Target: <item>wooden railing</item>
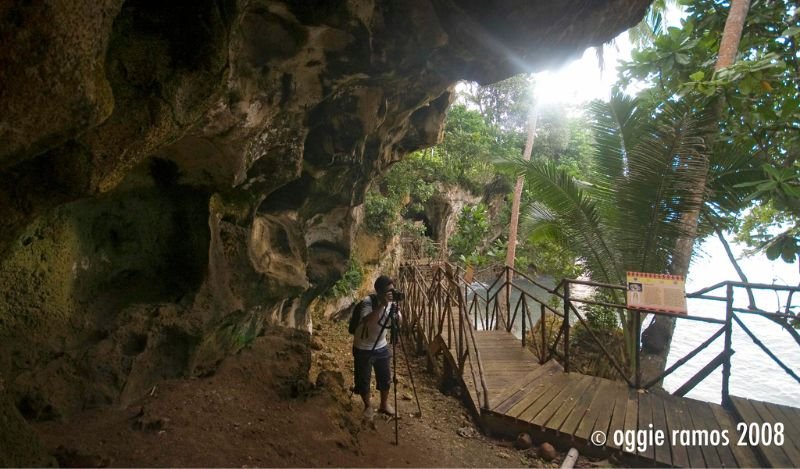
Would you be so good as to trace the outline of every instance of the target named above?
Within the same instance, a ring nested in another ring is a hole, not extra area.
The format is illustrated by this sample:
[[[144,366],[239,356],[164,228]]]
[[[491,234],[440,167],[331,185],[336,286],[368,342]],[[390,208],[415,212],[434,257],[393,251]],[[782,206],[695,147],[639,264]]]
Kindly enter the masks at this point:
[[[474,331],[503,329],[512,333],[517,323],[521,324],[521,345],[532,350],[541,364],[558,357],[567,373],[571,370],[570,337],[573,327],[583,327],[588,337],[594,342],[622,380],[637,389],[649,389],[690,361],[720,337],[724,340],[723,350],[673,394],[683,396],[722,365],[722,402],[729,402],[729,383],[731,372],[731,357],[734,353],[732,334],[734,322],[776,363],[800,384],[798,373],[781,360],[741,319],[741,315],[759,315],[779,324],[800,345],[800,335],[789,322],[799,320],[792,300],[799,287],[731,282],[723,282],[687,295],[685,297],[722,302],[727,306],[724,319],[629,309],[625,304],[601,301],[575,296],[574,291],[577,285],[610,292],[609,297],[624,297],[626,286],[571,279],[565,279],[552,288],[510,267],[501,268],[493,281],[487,285],[464,280],[464,269],[442,262],[435,262],[424,270],[421,266],[406,265],[401,269],[400,286],[408,292],[407,310],[412,331],[428,343],[440,335],[446,346],[456,351],[459,371],[463,375],[466,367],[473,378],[474,390],[484,408],[488,405],[487,388],[479,352],[475,346]],[[721,326],[702,343],[657,376],[650,376],[643,382],[641,362],[641,332],[643,321],[650,315],[668,315],[682,321],[694,321],[715,324]],[[619,357],[612,354],[592,329],[579,305],[598,305],[624,312],[632,320],[635,336],[634,357]],[[789,294],[783,311],[771,312],[752,305],[745,309],[734,304],[735,289],[782,291]],[[548,298],[538,297],[515,282],[515,277],[540,288]],[[724,289],[724,295],[713,294]]]
[[[734,321],[748,335],[750,339],[790,376],[800,385],[800,377],[797,372],[789,367],[744,324],[742,317],[746,315],[756,315],[767,319],[779,325],[794,340],[796,345],[800,348],[800,335],[791,322],[799,319],[798,314],[792,310],[800,306],[791,304],[795,293],[800,292],[800,287],[726,281],[722,282],[687,295],[687,298],[694,298],[715,301],[724,301],[726,305],[724,353],[726,357],[722,362],[722,402],[727,405],[730,401],[729,386],[731,372],[732,336]],[[788,296],[782,312],[778,310],[774,312],[759,309],[752,296],[752,290],[763,290],[775,292],[787,292]],[[736,289],[745,290],[752,302],[747,308],[742,308],[734,304]],[[725,288],[725,297],[716,296],[711,293]]]
[[[415,335],[417,344],[431,344],[439,337],[446,347],[454,351],[458,372],[461,376],[468,371],[472,377],[473,389],[481,407],[488,407],[488,394],[483,367],[475,340],[475,329],[470,316],[477,313],[477,294],[469,283],[464,281],[461,270],[445,262],[436,262],[424,269],[414,265],[407,265],[400,268],[399,287],[405,291],[407,296],[405,309],[410,333]],[[467,299],[472,291],[473,297],[471,302]]]
[[[441,243],[435,242],[428,239],[424,239],[414,236],[405,235],[401,237],[401,245],[403,249],[403,256],[407,263],[412,264],[418,264],[440,259],[443,254]]]
[[[564,279],[554,291],[564,302],[564,310],[570,312],[570,316],[565,316],[563,326],[565,371],[569,371],[570,367],[569,339],[572,317],[585,327],[590,336],[601,349],[604,355],[612,364],[620,376],[632,387],[640,389],[648,389],[660,383],[677,369],[688,363],[720,337],[724,339],[723,350],[713,358],[672,394],[682,397],[722,365],[722,378],[721,397],[724,405],[730,401],[731,356],[735,353],[733,346],[733,324],[735,323],[776,363],[790,376],[800,384],[800,376],[778,357],[745,325],[740,316],[745,314],[762,316],[779,324],[795,341],[800,348],[800,335],[789,322],[798,318],[791,303],[794,293],[800,291],[800,287],[758,284],[728,281],[717,284],[686,295],[688,299],[695,298],[726,303],[725,319],[721,319],[687,314],[688,315],[630,309],[625,305],[572,297],[570,293],[570,285],[579,284],[604,289],[625,291],[625,286]],[[702,322],[720,325],[719,329],[714,332],[703,342],[656,376],[648,378],[646,382],[642,382],[641,351],[641,332],[642,318],[648,315],[660,315],[673,317],[677,320]],[[597,305],[624,310],[633,315],[636,346],[632,373],[628,373],[606,349],[602,343],[589,328],[580,310],[574,306],[575,303]],[[735,288],[747,290],[764,290],[789,292],[788,299],[783,312],[770,312],[756,308],[743,308],[734,306]],[[724,296],[710,294],[724,288]]]

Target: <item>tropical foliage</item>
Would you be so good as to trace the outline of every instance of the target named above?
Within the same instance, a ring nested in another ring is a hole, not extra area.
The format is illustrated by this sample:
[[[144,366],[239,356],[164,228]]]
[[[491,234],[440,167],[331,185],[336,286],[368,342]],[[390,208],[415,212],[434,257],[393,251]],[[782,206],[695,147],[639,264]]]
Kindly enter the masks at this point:
[[[679,28],[670,28],[650,45],[633,52],[631,62],[623,66],[622,85],[634,80],[645,80],[652,84],[639,96],[653,108],[664,102],[680,101],[697,109],[719,107],[718,121],[709,144],[711,169],[705,223],[700,233],[710,233],[710,217],[739,234],[738,238],[757,250],[763,250],[771,260],[781,256],[787,262],[793,261],[800,249],[800,168],[797,158],[800,142],[800,66],[797,40],[800,35],[800,22],[796,2],[757,0],[751,2],[739,48],[739,59],[734,64],[715,73],[713,67],[727,16],[724,4],[711,0],[681,1],[686,7],[686,16]]]
[[[635,98],[616,92],[609,102],[593,102],[586,110],[587,118],[563,108],[540,108],[531,162],[520,160],[530,100],[530,77],[521,76],[487,87],[468,86],[449,111],[443,144],[414,154],[395,166],[367,199],[367,225],[386,234],[395,234],[401,225],[386,220],[423,213],[425,203],[441,185],[459,185],[478,195],[498,181],[508,194],[514,175],[524,173],[522,240],[517,246],[516,265],[540,273],[573,278],[585,273],[595,281],[623,284],[626,271],[674,272],[679,242],[728,230],[738,232],[738,239],[773,259],[796,260],[800,249],[800,118],[800,15],[795,2],[784,0],[752,0],[739,46],[739,59],[732,65],[715,71],[729,3],[716,0],[680,0],[686,11],[680,27],[664,27],[663,12],[670,1],[657,1],[646,22],[640,25],[637,48],[620,72],[620,89],[635,81],[646,85]],[[450,240],[451,259],[477,265],[504,262],[508,243],[505,232],[493,228],[509,224],[508,207],[492,218],[485,206],[479,205],[462,210],[456,232]],[[625,312],[593,309],[589,326],[613,339],[621,326],[625,355],[630,358],[638,343],[632,320]],[[495,167],[490,162],[499,159],[513,162]],[[700,225],[695,228],[694,214],[699,214]],[[623,303],[622,297],[605,300]]]
[[[423,151],[410,154],[406,159],[392,167],[386,177],[377,184],[366,194],[365,205],[365,227],[368,232],[386,237],[391,237],[403,230],[402,216],[409,212],[418,212],[422,210],[422,206],[434,193],[433,181],[437,178],[430,176],[437,173],[438,167]]]
[[[675,106],[664,106],[656,112],[640,107],[637,99],[615,93],[609,102],[596,102],[591,105],[592,127],[595,137],[592,165],[578,179],[551,161],[534,160],[528,163],[516,158],[514,164],[525,176],[527,190],[539,202],[531,205],[526,218],[526,227],[533,239],[548,240],[577,254],[593,281],[624,285],[626,271],[664,272],[670,263],[676,240],[683,234],[681,215],[696,206],[697,201],[686,195],[706,171],[706,157],[703,142],[704,123],[691,110]],[[620,310],[620,318],[629,352],[633,353],[637,337],[631,316]],[[624,298],[616,298],[617,302],[624,302]]]
[[[456,232],[449,242],[449,246],[451,250],[452,256],[460,260],[463,264],[479,265],[482,263],[478,256],[478,247],[484,242],[489,230],[489,221],[486,206],[482,203],[475,206],[465,206],[459,215]]]

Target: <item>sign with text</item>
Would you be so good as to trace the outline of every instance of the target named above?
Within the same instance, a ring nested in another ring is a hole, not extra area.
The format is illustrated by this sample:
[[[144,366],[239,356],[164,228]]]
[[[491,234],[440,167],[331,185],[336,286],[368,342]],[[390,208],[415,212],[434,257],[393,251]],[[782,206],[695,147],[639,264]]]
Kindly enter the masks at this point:
[[[636,272],[627,272],[627,304],[629,308],[636,309],[666,312],[680,314],[687,314],[687,310],[685,294],[685,282],[683,276]]]

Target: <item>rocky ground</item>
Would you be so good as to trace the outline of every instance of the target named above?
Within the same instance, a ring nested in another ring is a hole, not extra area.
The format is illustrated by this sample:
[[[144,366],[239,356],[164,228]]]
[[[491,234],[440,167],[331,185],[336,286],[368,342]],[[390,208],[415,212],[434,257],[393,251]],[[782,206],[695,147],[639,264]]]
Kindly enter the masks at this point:
[[[300,341],[302,334],[286,329],[274,330],[255,340],[251,347],[225,361],[213,375],[204,378],[164,381],[133,406],[87,411],[66,421],[35,423],[35,429],[62,466],[82,467],[127,466],[324,467],[559,467],[563,454],[548,462],[538,455],[539,448],[515,449],[512,442],[484,437],[460,401],[438,391],[435,377],[427,372],[423,357],[409,356],[421,408],[419,416],[406,365],[399,354],[398,375],[399,444],[395,445],[395,424],[391,418],[377,414],[371,423],[362,420],[359,397],[350,395],[351,371],[350,339],[344,323],[315,318],[315,334],[311,341],[311,357]],[[581,458],[577,466],[590,467],[609,465],[606,461],[595,462]]]

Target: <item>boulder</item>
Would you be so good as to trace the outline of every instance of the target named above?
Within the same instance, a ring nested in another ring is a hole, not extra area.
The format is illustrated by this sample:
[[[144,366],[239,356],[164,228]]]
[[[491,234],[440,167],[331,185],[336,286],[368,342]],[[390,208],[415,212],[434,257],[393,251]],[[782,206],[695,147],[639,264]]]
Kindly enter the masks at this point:
[[[531,448],[533,444],[532,438],[531,438],[530,434],[526,433],[519,433],[514,443],[514,447],[521,450],[525,450]]]
[[[548,462],[554,460],[558,455],[558,454],[554,447],[550,444],[545,442],[541,444],[538,450],[539,457]]]

